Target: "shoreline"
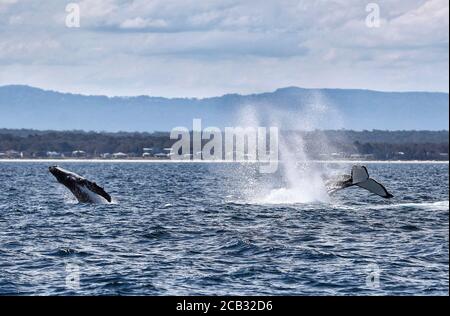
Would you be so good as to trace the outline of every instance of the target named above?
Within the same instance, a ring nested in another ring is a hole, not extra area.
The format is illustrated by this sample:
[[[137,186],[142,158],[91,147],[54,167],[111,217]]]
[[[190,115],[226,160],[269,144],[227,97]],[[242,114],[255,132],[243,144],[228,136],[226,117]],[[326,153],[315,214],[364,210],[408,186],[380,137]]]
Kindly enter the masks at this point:
[[[56,163],[205,163],[210,164],[233,163],[270,163],[267,161],[237,161],[215,160],[181,160],[159,159],[85,159],[45,159],[39,158],[37,159],[0,159],[0,163],[13,163],[17,162],[22,163],[43,162]],[[309,160],[307,161],[298,161],[298,163],[326,163],[349,164],[353,163],[362,164],[440,164],[449,164],[449,160],[370,160]]]

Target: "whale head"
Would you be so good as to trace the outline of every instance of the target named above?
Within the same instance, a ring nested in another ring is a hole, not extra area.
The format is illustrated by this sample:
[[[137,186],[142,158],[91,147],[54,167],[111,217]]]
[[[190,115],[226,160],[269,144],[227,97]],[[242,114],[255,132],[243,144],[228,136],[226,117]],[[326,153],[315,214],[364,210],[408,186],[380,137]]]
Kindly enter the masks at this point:
[[[83,179],[83,178],[71,172],[57,166],[50,166],[49,168],[49,172],[61,183],[67,186],[67,184],[75,182]]]

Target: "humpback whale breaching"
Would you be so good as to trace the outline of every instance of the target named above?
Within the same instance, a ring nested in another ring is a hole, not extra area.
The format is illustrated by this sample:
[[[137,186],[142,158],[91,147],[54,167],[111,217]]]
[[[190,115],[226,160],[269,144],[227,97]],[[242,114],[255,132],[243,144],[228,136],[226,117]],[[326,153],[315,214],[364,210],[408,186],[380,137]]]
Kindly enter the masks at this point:
[[[391,198],[394,196],[388,192],[384,186],[373,179],[369,177],[369,175],[366,166],[362,166],[354,165],[351,171],[351,175],[345,175],[333,180],[326,182],[326,186],[330,195],[337,191],[355,185],[365,189],[384,198]]]
[[[105,201],[111,202],[112,200],[110,195],[102,188],[95,183],[88,180],[72,172],[66,170],[57,166],[52,166],[48,168],[50,172],[57,180],[57,181],[67,187],[77,199],[80,203],[100,203]]]

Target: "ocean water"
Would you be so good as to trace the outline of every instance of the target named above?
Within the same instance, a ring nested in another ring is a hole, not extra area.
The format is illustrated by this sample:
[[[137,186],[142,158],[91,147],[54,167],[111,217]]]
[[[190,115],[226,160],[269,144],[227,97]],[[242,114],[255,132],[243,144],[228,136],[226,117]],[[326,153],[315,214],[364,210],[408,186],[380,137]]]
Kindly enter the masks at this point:
[[[63,167],[99,182],[114,198],[114,203],[90,205],[77,203],[68,191],[55,180],[48,171],[49,162],[0,162],[0,294],[7,295],[267,295],[449,295],[449,164],[368,164],[370,174],[386,186],[395,196],[392,200],[384,200],[358,188],[345,189],[332,197],[325,196],[318,180],[303,176],[295,189],[286,184],[283,174],[260,175],[254,165],[236,164],[157,163],[59,163]],[[326,166],[331,170],[349,170],[352,165]]]

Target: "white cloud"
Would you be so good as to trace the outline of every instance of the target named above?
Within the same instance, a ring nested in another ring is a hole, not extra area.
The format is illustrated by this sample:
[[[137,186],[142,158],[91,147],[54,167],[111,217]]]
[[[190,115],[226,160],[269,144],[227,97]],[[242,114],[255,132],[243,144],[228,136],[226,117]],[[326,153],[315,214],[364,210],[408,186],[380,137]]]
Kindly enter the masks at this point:
[[[17,2],[17,0],[0,0],[0,5],[4,5],[13,4]]]
[[[135,17],[137,18],[128,19],[123,22],[120,24],[120,28],[127,29],[135,29],[156,28],[163,28],[167,26],[167,22],[162,19],[155,19],[157,20],[150,19],[146,19],[139,17]]]
[[[64,26],[65,5],[56,0],[43,2],[0,0],[0,84],[23,83],[49,88],[91,93],[126,94],[147,94],[178,96],[201,96],[235,92],[247,93],[270,90],[287,85],[314,87],[366,88],[388,90],[435,90],[448,91],[448,35],[449,3],[445,0],[378,0],[382,21],[380,28],[368,28],[365,24],[365,4],[359,0],[309,1],[279,0],[220,0],[214,1],[180,0],[125,1],[121,0],[80,0],[82,28],[70,30]]]
[[[112,0],[83,0],[79,2],[81,15],[85,18],[90,18],[97,19],[106,18],[111,15],[116,14],[120,11],[120,6],[118,1]],[[78,3],[78,2],[74,1],[74,3]]]
[[[11,5],[15,4],[18,0],[0,0],[0,15],[3,12],[8,10]]]

